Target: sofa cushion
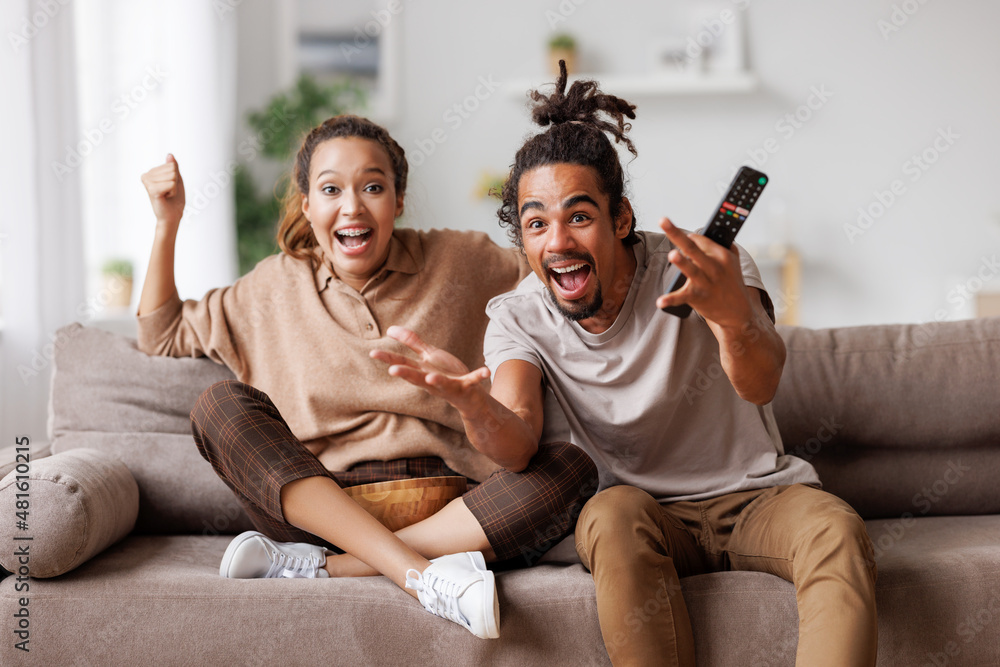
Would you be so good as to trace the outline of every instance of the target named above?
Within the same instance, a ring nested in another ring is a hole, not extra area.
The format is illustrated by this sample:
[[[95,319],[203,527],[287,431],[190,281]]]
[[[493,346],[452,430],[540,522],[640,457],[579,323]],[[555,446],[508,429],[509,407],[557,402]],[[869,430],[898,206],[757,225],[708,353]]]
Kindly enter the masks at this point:
[[[218,577],[218,564],[230,538],[207,536],[131,536],[59,580],[31,581],[32,659],[52,664],[143,664],[154,654],[160,664],[312,664],[325,659],[339,664],[474,665],[608,665],[597,621],[592,577],[580,566],[544,565],[497,574],[502,639],[486,641],[429,614],[383,577],[312,580],[229,580]],[[1000,516],[879,520],[867,523],[876,546],[880,667],[936,664],[993,665],[1000,651]],[[723,572],[684,578],[681,582],[694,629],[698,662],[703,667],[741,665],[793,665],[797,641],[797,615],[793,585],[774,576],[755,572]],[[0,616],[11,618],[19,607],[14,577],[0,582]],[[0,644],[0,663],[19,664],[11,641]],[[658,611],[655,598],[635,613],[636,624]]]
[[[160,665],[205,664],[391,664],[408,665],[539,664],[608,665],[597,622],[592,578],[580,568],[544,567],[498,575],[501,640],[481,640],[457,625],[429,614],[414,600],[383,577],[331,579],[235,580],[218,577],[219,562],[231,538],[194,536],[131,536],[98,558],[57,581],[31,582],[31,659],[39,664],[147,664],[152,654]],[[0,582],[0,614],[7,618],[17,610],[12,578]],[[17,654],[9,640],[0,644],[0,664],[8,664]]]
[[[501,639],[481,641],[459,626],[433,616],[384,577],[327,579],[233,580],[218,577],[218,565],[230,538],[194,536],[131,536],[95,560],[55,582],[32,582],[32,659],[45,663],[146,664],[149,655],[157,655],[157,664],[314,664],[326,661],[337,664],[424,665],[610,665],[598,625],[593,579],[581,565],[563,566],[548,565],[497,573]],[[695,626],[708,629],[696,637],[698,651],[712,657],[702,665],[759,664],[739,662],[737,656],[752,655],[782,658],[760,664],[791,664],[794,660],[796,629],[795,599],[791,584],[768,574],[747,572],[697,576],[684,580],[684,592]],[[10,578],[0,583],[0,616],[16,613],[16,598]],[[0,664],[15,654],[11,641],[0,644]],[[659,609],[650,606],[636,612],[637,623]],[[746,641],[732,642],[730,637],[750,634]],[[137,619],[133,624],[113,619]]]
[[[816,330],[797,327],[779,327],[789,355],[772,408],[787,452],[804,458],[815,464],[825,488],[853,504],[865,518],[898,516],[904,513],[945,514],[1000,513],[1000,488],[993,482],[993,471],[1000,469],[1000,395],[996,390],[996,379],[1000,374],[1000,318],[910,325],[885,325]],[[956,479],[955,464],[971,468]],[[925,496],[937,498],[945,496],[927,506]],[[934,493],[934,485],[951,493]]]
[[[0,544],[6,545],[0,552],[0,566],[19,575],[21,565],[27,565],[27,573],[36,578],[54,577],[69,572],[127,535],[135,524],[139,503],[138,488],[128,468],[120,461],[102,452],[90,449],[79,449],[61,454],[29,462],[27,471],[14,470],[0,481],[0,513],[9,520],[0,521]],[[20,510],[24,512],[24,530],[18,529],[14,520]]]
[[[879,617],[879,665],[997,665],[1000,651],[1000,516],[898,518],[866,522],[873,542],[878,570],[876,603]]]
[[[74,323],[59,330],[55,342],[54,369],[50,406],[51,449],[54,454],[82,447],[96,449],[121,459],[133,473],[140,490],[140,510],[135,531],[149,533],[237,533],[253,527],[234,496],[198,452],[191,435],[189,413],[200,393],[216,381],[234,377],[228,369],[207,359],[151,357],[138,350],[134,339]]]
[[[149,356],[139,350],[134,339],[75,323],[60,328],[55,339],[54,380],[51,395],[51,411],[50,438],[54,440],[69,432],[89,431],[122,433],[145,432],[191,434],[189,414],[199,395],[214,382],[235,377],[230,370],[205,358],[196,359]]]

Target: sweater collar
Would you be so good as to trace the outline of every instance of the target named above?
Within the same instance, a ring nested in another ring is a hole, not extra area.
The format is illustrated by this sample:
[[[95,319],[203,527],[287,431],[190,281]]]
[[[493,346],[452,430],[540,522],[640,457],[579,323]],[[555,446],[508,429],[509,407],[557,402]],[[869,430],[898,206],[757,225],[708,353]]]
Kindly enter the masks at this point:
[[[418,272],[423,262],[423,254],[415,235],[401,235],[398,230],[394,230],[389,245],[389,252],[385,263],[371,278],[393,271],[412,275]],[[317,267],[314,272],[315,284],[318,294],[327,288],[332,280],[337,279],[331,263],[326,258],[321,247],[317,245],[313,249],[313,255],[318,261],[313,265]]]

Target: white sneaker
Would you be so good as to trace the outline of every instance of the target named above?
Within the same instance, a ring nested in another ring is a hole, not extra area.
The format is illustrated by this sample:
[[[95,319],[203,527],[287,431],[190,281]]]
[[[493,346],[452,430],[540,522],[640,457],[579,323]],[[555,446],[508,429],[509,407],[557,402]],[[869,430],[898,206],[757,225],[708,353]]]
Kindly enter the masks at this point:
[[[411,568],[406,574],[406,587],[417,591],[419,601],[427,611],[461,625],[480,638],[499,638],[499,613],[494,574],[486,568],[485,561],[480,552],[466,552],[444,556],[431,560],[431,565],[421,573]]]
[[[328,571],[321,568],[325,563],[328,550],[322,547],[304,543],[281,543],[273,541],[257,531],[247,531],[237,536],[229,545],[223,557],[220,567],[220,576],[228,578],[320,578],[329,577]]]

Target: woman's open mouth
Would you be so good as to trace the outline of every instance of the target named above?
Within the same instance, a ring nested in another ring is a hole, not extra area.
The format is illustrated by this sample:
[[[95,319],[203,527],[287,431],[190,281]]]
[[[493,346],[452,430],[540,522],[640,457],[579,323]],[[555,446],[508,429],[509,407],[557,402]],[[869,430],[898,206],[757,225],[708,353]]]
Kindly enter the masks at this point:
[[[592,271],[590,265],[583,262],[577,261],[560,267],[549,268],[550,282],[555,286],[558,296],[566,300],[573,300],[578,299],[585,295],[588,289]]]
[[[334,236],[344,252],[349,255],[353,255],[362,253],[370,243],[374,236],[372,228],[368,227],[350,227],[337,230],[334,232]]]

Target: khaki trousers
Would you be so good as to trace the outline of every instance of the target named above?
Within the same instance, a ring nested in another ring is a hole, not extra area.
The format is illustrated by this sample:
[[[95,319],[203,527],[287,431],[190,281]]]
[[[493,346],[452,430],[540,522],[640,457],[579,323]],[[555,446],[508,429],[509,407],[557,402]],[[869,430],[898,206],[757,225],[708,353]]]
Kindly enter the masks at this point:
[[[873,550],[862,520],[848,504],[831,494],[802,484],[734,493],[702,501],[682,501],[661,505],[645,491],[629,486],[610,487],[594,496],[583,508],[576,529],[576,547],[584,565],[592,572],[596,585],[599,622],[609,656],[616,667],[639,665],[695,665],[694,640],[678,577],[723,570],[748,570],[772,573],[795,584],[799,619],[799,636],[796,664],[807,667],[846,667],[875,665],[877,645],[877,628],[874,590],[876,575]]]

